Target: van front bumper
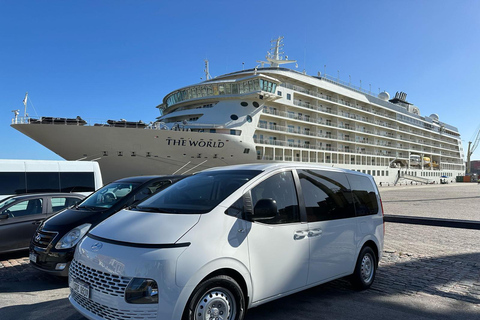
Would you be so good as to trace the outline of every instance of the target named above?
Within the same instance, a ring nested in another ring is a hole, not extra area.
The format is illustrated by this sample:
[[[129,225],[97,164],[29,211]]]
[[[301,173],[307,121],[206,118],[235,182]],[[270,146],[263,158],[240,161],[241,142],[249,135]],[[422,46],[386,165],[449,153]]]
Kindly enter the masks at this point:
[[[123,320],[135,318],[150,319],[174,319],[174,311],[177,303],[187,303],[178,301],[182,288],[177,286],[175,282],[175,273],[177,257],[186,249],[184,247],[163,249],[158,249],[123,246],[91,239],[87,236],[79,244],[70,268],[69,276],[70,294],[69,299],[73,306],[87,318],[96,320],[105,319],[114,319]],[[158,286],[158,303],[146,304],[126,303],[125,298],[125,291],[130,281],[135,278],[143,278],[155,280]],[[79,282],[83,288],[83,292],[72,288],[76,286],[75,282]]]

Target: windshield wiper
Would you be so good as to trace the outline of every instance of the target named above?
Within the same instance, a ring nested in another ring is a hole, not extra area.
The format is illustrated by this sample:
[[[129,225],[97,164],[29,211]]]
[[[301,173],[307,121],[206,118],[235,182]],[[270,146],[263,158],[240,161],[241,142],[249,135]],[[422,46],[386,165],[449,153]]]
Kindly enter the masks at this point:
[[[135,209],[141,211],[149,212],[168,213],[179,213],[179,211],[175,209],[164,208],[150,207],[136,206]]]
[[[79,206],[75,208],[78,209],[85,209],[91,211],[97,211],[98,209],[97,207],[87,206]]]

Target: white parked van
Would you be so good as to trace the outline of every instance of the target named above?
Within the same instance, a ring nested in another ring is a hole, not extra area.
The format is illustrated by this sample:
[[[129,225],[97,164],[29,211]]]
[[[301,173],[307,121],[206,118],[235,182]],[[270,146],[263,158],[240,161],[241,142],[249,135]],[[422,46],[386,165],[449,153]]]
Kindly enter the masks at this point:
[[[98,163],[94,161],[66,161],[44,160],[30,160],[0,159],[0,200],[10,196],[29,193],[73,192],[82,194],[86,196],[103,186],[101,171]]]
[[[304,164],[277,163],[233,166],[210,169],[186,178],[146,200],[133,209],[120,211],[93,229],[78,246],[70,269],[69,282],[71,290],[70,300],[74,307],[89,319],[243,319],[247,309],[340,277],[349,276],[353,285],[360,289],[366,289],[373,283],[377,266],[382,254],[384,233],[383,214],[380,197],[372,177],[355,171]]]

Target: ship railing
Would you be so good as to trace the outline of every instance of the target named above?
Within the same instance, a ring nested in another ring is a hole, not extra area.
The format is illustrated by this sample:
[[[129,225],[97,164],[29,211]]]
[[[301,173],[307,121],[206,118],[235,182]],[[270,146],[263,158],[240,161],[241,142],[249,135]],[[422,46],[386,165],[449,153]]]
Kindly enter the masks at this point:
[[[291,89],[317,97],[325,100],[332,101],[339,104],[354,108],[378,115],[384,117],[397,121],[397,117],[387,114],[389,113],[375,111],[365,108],[366,107],[356,105],[342,99],[335,99],[328,95],[326,95],[306,89],[300,86],[295,85],[288,83],[283,83],[279,86]],[[373,96],[371,92],[365,90],[360,87],[356,87],[341,81],[332,77],[328,75],[323,75],[322,79],[330,82],[344,85],[349,87],[357,91],[368,94]],[[445,132],[443,133],[451,136],[458,137],[458,133],[451,132]],[[306,107],[310,109],[309,103],[305,103],[306,102],[296,100],[300,103],[304,103],[304,105],[299,104]],[[320,111],[324,111],[318,108],[316,109]],[[393,128],[397,129],[393,125],[392,129]],[[295,104],[295,99],[293,103]],[[401,131],[406,131],[405,129]]]
[[[344,148],[326,147],[316,145],[297,143],[289,141],[280,140],[262,139],[255,138],[253,142],[260,144],[277,146],[291,148],[312,149],[310,150],[327,151],[338,152],[352,154],[370,155],[391,156],[391,153],[385,153],[380,151],[360,150],[352,150]]]
[[[349,107],[364,111],[371,113],[372,111],[371,109],[368,109],[362,106],[359,106],[346,100],[332,98],[331,96],[322,94],[305,88],[300,86],[289,84],[284,84],[279,86],[281,86],[303,93],[319,98],[330,101]],[[377,115],[385,117],[396,120],[396,117],[390,115],[384,112],[373,111]],[[361,88],[357,88],[350,85],[347,85],[355,90],[363,92],[372,95],[372,93],[368,91],[362,90]],[[306,104],[304,105],[299,104],[297,105],[308,107],[308,102],[301,102]],[[336,82],[323,78],[330,82]],[[345,85],[347,83],[341,83]],[[295,105],[295,100],[294,103]]]
[[[78,116],[75,118],[69,118],[47,117],[43,117],[33,118],[28,116],[24,117],[18,117],[18,116],[12,120],[12,124],[43,124],[66,125],[72,125],[83,126],[87,124],[87,121]]]
[[[260,123],[258,126],[259,128],[282,132],[311,136],[329,139],[336,140],[348,141],[365,144],[372,145],[376,143],[359,140],[353,140],[353,138],[344,138],[340,136],[336,135],[331,135],[320,133],[319,131],[315,131],[305,130],[305,128],[299,130],[298,128],[294,127],[289,127],[281,126],[277,125],[265,124]],[[379,134],[377,131],[376,133],[369,130],[365,130],[362,128],[357,127],[355,131],[370,134],[374,134],[381,135],[386,137],[395,138],[399,138],[394,136],[386,134]],[[377,144],[376,145],[407,150],[409,149],[408,147],[392,146],[387,143]],[[322,123],[322,124],[331,126],[336,127],[342,128],[344,127],[334,124]],[[409,143],[421,144],[423,142],[418,142],[412,139]],[[422,149],[414,147],[413,149],[419,151]],[[428,150],[424,149],[423,152],[429,152]],[[448,150],[457,151],[454,149],[450,149]],[[353,128],[348,128],[353,130]]]
[[[301,115],[297,113],[278,111],[271,111],[265,108],[264,107],[263,113],[268,114],[282,116],[291,119],[299,120],[308,122],[312,123],[323,124],[325,125],[325,123],[317,118],[311,117],[307,115]],[[373,121],[367,118],[349,114],[341,111],[340,117],[341,116],[359,121],[368,122],[366,123],[374,124],[392,129],[398,129],[398,127],[379,121]],[[330,110],[325,110],[322,108],[316,108],[322,112],[331,114],[340,115],[337,113]],[[336,124],[327,124],[326,125],[341,127]],[[296,104],[302,106],[303,103]]]

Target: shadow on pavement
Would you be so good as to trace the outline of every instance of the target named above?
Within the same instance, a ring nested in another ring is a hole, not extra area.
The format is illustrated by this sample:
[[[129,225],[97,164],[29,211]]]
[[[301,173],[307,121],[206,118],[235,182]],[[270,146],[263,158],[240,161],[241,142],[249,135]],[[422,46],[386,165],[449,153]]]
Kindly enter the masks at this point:
[[[84,317],[71,306],[67,298],[63,299],[39,303],[27,305],[19,305],[0,308],[0,319],[5,320],[37,320],[41,319],[56,320],[84,320],[88,319]]]
[[[360,292],[354,291],[346,279],[339,279],[284,298],[259,306],[248,311],[247,320],[274,319],[379,319],[459,319],[463,320],[480,318],[480,253],[474,253],[450,256],[414,259],[404,262],[391,262],[379,268],[375,281],[371,289]]]
[[[352,289],[345,279],[336,280],[284,298],[259,306],[248,311],[246,320],[321,319],[407,319],[411,320],[424,319],[477,320],[480,313],[480,253],[473,253],[441,257],[413,258],[403,262],[398,256],[386,256],[382,261],[373,286],[370,290],[358,292]],[[0,308],[0,320],[11,320],[24,319],[75,320],[85,319],[70,304],[66,298],[58,300],[27,305],[19,305]],[[0,283],[0,292],[32,292],[42,290],[43,287],[67,286],[66,282],[57,280],[57,283]],[[31,268],[28,264],[23,268]],[[30,286],[32,290],[25,290]],[[0,269],[0,274],[5,271]]]
[[[24,249],[26,250],[22,250],[8,253],[0,253],[0,261],[3,261],[13,259],[19,259],[23,258],[28,257],[29,251],[28,249]]]
[[[0,293],[13,292],[35,292],[69,287],[68,286],[68,278],[54,276],[38,270],[34,268],[29,264],[21,264],[21,265],[6,267],[0,269]]]

